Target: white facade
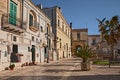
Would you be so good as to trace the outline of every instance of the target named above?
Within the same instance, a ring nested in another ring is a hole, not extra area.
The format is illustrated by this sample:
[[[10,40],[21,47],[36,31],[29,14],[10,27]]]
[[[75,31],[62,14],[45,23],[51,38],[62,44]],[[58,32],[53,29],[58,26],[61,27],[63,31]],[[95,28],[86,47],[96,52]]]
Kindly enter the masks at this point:
[[[24,3],[24,14],[25,12],[24,17],[24,21],[27,21],[28,22],[25,34],[25,39],[26,37],[29,41],[30,39],[30,47],[32,47],[32,45],[35,45],[35,59],[36,57],[35,61],[39,63],[40,62],[44,62],[45,58],[45,53],[44,48],[45,50],[45,45],[47,45],[47,41],[45,35],[45,34],[47,30],[48,24],[50,24],[50,20],[42,13],[40,9],[35,6],[32,2],[25,0]],[[35,32],[30,29],[29,22],[30,16],[28,15],[32,14],[34,18],[35,22],[36,20],[37,25],[33,27],[37,27],[38,29],[39,30]],[[34,37],[34,40],[32,40],[32,37]],[[44,47],[43,45],[44,43]]]
[[[48,45],[46,36],[45,35],[47,32],[47,27],[51,27],[50,24],[50,20],[42,13],[40,9],[35,6],[30,0],[23,0],[24,1],[22,5],[22,0],[19,1],[17,0],[12,0],[12,2],[17,4],[17,10],[16,14],[19,19],[20,20],[24,20],[18,23],[20,24],[16,23],[18,25],[14,25],[10,23],[9,22],[5,23],[4,22],[7,20],[9,20],[9,15],[5,15],[3,14],[9,13],[10,10],[7,11],[9,12],[0,12],[0,70],[4,70],[7,67],[9,67],[10,63],[14,63],[16,67],[26,63],[37,63],[44,62],[45,60],[45,47]],[[10,7],[10,0],[6,0],[5,2],[6,6]],[[30,15],[32,15],[33,20],[30,20]],[[22,16],[20,13],[24,12]],[[4,24],[2,26],[2,23],[4,23]],[[22,26],[20,25],[22,22]],[[2,0],[3,2],[5,1],[3,0]],[[20,9],[24,8],[23,9],[23,10]],[[23,16],[23,19],[21,17]],[[18,28],[21,27],[23,28]],[[8,9],[10,9],[9,7]],[[32,21],[34,22],[31,22]]]

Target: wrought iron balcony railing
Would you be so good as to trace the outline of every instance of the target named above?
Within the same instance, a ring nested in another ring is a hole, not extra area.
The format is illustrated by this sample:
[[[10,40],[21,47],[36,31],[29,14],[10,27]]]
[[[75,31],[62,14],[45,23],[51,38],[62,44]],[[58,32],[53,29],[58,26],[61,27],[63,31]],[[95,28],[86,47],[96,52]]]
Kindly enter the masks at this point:
[[[29,28],[33,31],[35,32],[39,30],[39,23],[35,22],[37,21],[31,21],[33,22],[29,22]]]
[[[15,31],[16,31],[20,32],[18,31],[23,32],[24,29],[25,31],[26,26],[26,22],[24,22],[21,20],[15,17],[11,16],[8,14],[4,14],[2,17],[2,28],[5,29],[9,29]]]

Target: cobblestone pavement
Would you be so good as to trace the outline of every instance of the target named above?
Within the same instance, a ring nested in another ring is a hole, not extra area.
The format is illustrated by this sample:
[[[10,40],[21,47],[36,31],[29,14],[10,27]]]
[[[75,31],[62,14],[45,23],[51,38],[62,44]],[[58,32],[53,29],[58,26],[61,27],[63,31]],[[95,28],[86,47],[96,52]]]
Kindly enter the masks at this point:
[[[120,78],[120,66],[113,66],[110,68],[107,67],[109,66],[101,66],[93,65],[93,66],[92,70],[88,71],[81,71],[80,68],[80,59],[76,58],[71,58],[73,59],[66,59],[54,62],[40,64],[33,66],[26,66],[22,68],[16,68],[15,70],[11,71],[9,70],[5,71],[1,71],[0,74],[0,80],[119,80]]]

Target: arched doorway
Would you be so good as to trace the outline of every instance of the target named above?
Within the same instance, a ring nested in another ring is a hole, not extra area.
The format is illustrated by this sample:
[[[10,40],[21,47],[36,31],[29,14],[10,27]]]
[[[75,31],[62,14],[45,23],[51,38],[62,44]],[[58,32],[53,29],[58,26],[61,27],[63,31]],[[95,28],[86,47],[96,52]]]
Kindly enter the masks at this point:
[[[81,50],[81,45],[77,45],[76,48],[76,50]]]

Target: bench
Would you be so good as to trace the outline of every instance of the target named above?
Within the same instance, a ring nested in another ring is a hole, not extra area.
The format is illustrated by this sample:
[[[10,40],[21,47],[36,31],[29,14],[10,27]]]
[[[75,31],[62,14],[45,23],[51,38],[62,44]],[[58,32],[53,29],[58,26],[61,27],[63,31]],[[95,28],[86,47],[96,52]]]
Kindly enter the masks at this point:
[[[116,64],[120,63],[120,58],[115,58],[117,59],[109,59],[109,69],[111,65],[112,64]]]

